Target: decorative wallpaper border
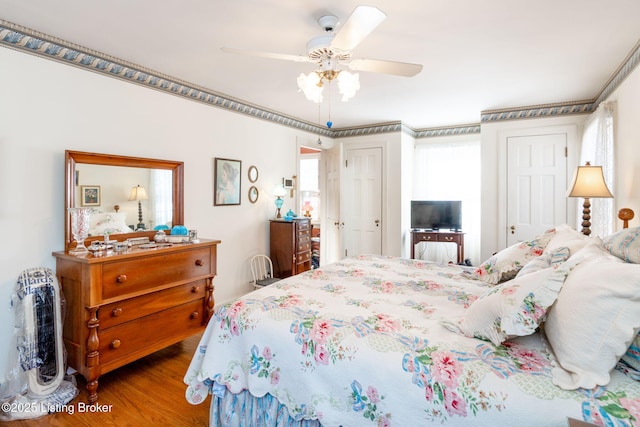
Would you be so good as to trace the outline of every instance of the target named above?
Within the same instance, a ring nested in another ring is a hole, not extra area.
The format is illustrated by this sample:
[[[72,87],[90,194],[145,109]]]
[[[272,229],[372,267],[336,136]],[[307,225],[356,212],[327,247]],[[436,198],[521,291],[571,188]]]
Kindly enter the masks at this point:
[[[386,123],[348,128],[328,129],[324,127],[238,100],[231,97],[160,73],[47,35],[0,19],[0,45],[10,48],[92,71],[192,100],[319,135],[334,138],[338,138],[377,134],[404,132],[417,139],[430,137],[475,134],[480,134],[481,124],[473,124],[438,128],[414,129],[401,122]],[[609,96],[640,62],[640,42],[594,100],[524,107],[515,109],[489,110],[481,112],[481,123],[528,118],[536,118],[588,113],[594,111],[599,102]]]

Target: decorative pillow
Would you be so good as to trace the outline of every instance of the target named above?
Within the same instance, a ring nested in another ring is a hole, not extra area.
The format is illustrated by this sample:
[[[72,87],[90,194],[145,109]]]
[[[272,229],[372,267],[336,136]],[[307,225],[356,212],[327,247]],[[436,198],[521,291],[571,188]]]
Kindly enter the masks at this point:
[[[544,253],[552,252],[560,247],[568,247],[570,251],[570,256],[578,251],[594,240],[599,241],[597,237],[589,237],[574,229],[567,224],[563,224],[555,227],[555,232],[545,248]]]
[[[91,215],[91,225],[89,233],[91,236],[102,235],[106,233],[112,234],[117,233],[128,233],[134,231],[126,225],[126,213],[106,212],[108,213],[95,213]]]
[[[625,263],[608,253],[602,245],[591,244],[574,255],[567,262],[577,263],[567,278],[555,304],[548,314],[544,329],[549,344],[555,356],[556,362],[552,374],[554,384],[565,389],[575,389],[580,388],[591,389],[599,385],[606,385],[610,380],[610,372],[630,345],[640,327],[640,265]]]
[[[638,264],[640,261],[640,227],[630,228],[624,229],[609,236],[604,239],[605,248],[613,255],[625,261]]]
[[[464,318],[455,323],[445,320],[441,322],[446,328],[463,335],[491,341],[494,345],[499,345],[507,339],[516,336],[524,336],[532,334],[545,318],[548,309],[555,301],[565,279],[569,273],[570,267],[564,263],[557,268],[549,267],[503,283],[493,288],[471,304],[465,313]]]
[[[533,259],[526,264],[516,275],[517,278],[550,267],[556,268],[561,264],[568,259],[570,251],[568,247],[561,247],[549,253],[545,254]]]
[[[541,255],[554,234],[554,230],[550,230],[532,240],[518,243],[511,246],[497,253],[481,264],[475,271],[474,277],[487,283],[493,285],[514,278],[520,269],[532,259]]]

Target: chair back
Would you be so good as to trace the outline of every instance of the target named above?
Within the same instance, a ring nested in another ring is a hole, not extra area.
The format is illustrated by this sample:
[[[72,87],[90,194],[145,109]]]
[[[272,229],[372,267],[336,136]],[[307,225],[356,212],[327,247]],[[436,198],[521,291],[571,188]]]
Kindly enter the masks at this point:
[[[253,277],[254,283],[269,278],[273,278],[273,267],[271,259],[266,255],[260,254],[252,257],[251,262],[251,270]]]

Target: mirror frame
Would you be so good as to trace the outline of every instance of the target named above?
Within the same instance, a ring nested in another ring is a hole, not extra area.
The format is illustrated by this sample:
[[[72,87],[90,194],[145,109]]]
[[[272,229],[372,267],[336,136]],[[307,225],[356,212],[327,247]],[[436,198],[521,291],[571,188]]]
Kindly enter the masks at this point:
[[[172,223],[176,225],[184,224],[184,162],[135,157],[65,150],[65,193],[64,216],[65,220],[64,231],[65,241],[64,250],[68,251],[76,245],[71,232],[71,218],[67,208],[75,206],[75,196],[76,164],[87,164],[155,169],[163,169],[172,171],[173,214]],[[122,234],[116,234],[110,235],[115,239],[122,240],[126,238],[148,236],[151,240],[157,231],[149,230]],[[94,240],[103,238],[100,236],[93,236],[86,239],[84,243],[89,243]]]

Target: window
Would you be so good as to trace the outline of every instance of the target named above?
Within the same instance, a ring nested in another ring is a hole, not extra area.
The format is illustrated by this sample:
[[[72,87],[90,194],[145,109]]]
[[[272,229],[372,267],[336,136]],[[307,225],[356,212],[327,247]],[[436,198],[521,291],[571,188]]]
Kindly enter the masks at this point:
[[[480,146],[479,136],[474,135],[460,139],[433,142],[428,141],[416,143],[414,154],[414,171],[413,200],[462,200],[462,230],[465,234],[464,238],[465,248],[465,259],[470,259],[474,265],[480,262],[480,219],[481,183]],[[443,244],[444,245],[427,244],[423,247],[427,253],[423,253],[423,258],[441,262],[456,261],[455,245]],[[416,258],[420,252],[416,250]]]

